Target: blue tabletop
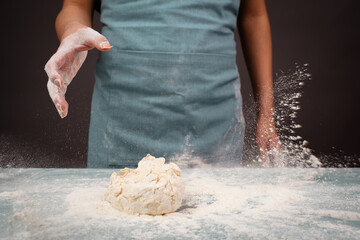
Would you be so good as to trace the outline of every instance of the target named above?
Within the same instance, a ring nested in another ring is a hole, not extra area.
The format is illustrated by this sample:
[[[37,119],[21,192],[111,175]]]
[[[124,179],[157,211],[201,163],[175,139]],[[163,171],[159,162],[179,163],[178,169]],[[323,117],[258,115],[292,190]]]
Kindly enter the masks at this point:
[[[360,239],[360,169],[300,169],[294,168],[272,169],[240,168],[204,169],[183,169],[183,178],[185,182],[186,192],[182,207],[175,213],[162,216],[133,216],[122,213],[113,208],[104,200],[103,196],[108,184],[112,169],[0,169],[0,239],[147,239],[297,239]]]

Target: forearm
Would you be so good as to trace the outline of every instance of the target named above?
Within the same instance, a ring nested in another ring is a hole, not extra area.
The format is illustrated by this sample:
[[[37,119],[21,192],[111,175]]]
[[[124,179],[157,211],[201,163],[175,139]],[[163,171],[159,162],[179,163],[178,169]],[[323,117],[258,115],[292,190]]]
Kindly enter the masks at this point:
[[[266,115],[272,115],[274,106],[273,101],[273,91],[272,68],[272,47],[270,26],[266,10],[261,13],[244,15],[239,18],[238,26],[242,44],[242,46],[248,69],[251,79],[259,114]]]
[[[61,41],[66,37],[80,28],[87,27],[91,27],[92,23],[93,7],[93,0],[64,0],[63,7],[56,19],[55,26],[58,38]]]

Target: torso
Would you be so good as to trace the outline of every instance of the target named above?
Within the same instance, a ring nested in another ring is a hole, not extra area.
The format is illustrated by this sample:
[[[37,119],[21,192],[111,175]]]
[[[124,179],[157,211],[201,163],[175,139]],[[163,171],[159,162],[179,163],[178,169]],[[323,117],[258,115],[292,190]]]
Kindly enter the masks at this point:
[[[164,157],[186,166],[191,166],[197,163],[206,164],[231,164],[240,163],[244,133],[244,122],[242,114],[239,77],[236,65],[234,33],[239,1],[200,0],[154,0],[124,1],[106,0],[102,2],[101,17],[104,27],[102,32],[114,47],[110,52],[101,53],[96,70],[96,81],[93,98],[89,142],[89,151],[88,166],[95,167],[134,165],[148,153],[158,157]]]

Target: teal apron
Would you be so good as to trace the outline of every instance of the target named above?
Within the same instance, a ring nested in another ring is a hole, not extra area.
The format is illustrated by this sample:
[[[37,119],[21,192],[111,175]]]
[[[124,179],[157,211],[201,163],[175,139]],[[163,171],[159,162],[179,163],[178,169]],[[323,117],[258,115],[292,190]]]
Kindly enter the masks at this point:
[[[157,157],[162,157],[186,167],[208,164],[223,166],[240,164],[241,160],[244,132],[244,119],[242,113],[242,102],[240,92],[240,83],[236,63],[236,55],[234,33],[240,0],[103,0],[101,6],[101,20],[104,25],[102,33],[114,47],[108,52],[101,52],[96,69],[96,79],[92,101],[88,156],[88,167],[129,167],[136,166],[137,162],[148,153]]]

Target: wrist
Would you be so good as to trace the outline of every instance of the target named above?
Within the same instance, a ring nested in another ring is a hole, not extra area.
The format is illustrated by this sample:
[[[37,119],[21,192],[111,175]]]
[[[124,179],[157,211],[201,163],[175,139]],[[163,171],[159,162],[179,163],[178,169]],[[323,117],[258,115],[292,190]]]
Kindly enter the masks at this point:
[[[69,23],[65,25],[65,29],[61,37],[60,38],[61,43],[66,37],[76,32],[80,29],[85,28],[89,28],[89,26],[84,25],[78,22],[69,22]]]
[[[275,110],[273,105],[269,105],[271,106],[262,106],[258,107],[257,112],[257,116],[260,117],[273,118],[275,114]]]
[[[265,100],[267,101],[263,101],[257,102],[257,112],[258,116],[274,116],[275,110],[272,98],[270,99]]]

